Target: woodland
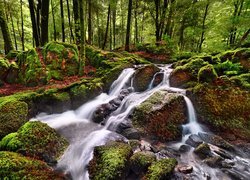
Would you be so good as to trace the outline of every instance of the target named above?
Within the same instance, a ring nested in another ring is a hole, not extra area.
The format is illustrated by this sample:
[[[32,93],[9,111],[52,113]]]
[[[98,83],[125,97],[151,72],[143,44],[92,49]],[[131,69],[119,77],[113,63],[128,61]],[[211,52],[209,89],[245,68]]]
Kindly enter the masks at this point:
[[[0,0],[0,179],[35,179],[112,180],[122,179],[131,180],[174,180],[183,179],[206,180],[210,179],[249,180],[250,174],[250,0]]]

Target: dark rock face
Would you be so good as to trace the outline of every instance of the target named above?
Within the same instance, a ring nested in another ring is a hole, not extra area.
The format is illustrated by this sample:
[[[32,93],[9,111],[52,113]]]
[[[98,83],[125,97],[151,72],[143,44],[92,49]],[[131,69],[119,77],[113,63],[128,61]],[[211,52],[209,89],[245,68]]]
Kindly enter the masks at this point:
[[[203,143],[202,139],[197,135],[193,134],[191,135],[190,135],[186,142],[186,144],[187,144],[193,147],[196,147]]]
[[[180,126],[186,122],[186,105],[183,96],[177,94],[171,93],[164,91],[158,91],[152,95],[145,101],[135,108],[135,109],[131,116],[132,120],[134,126],[145,133],[152,135],[162,140],[173,140],[177,139],[181,137],[181,130]]]
[[[212,157],[206,158],[204,161],[207,165],[213,168],[220,167],[223,160],[224,159],[219,156],[214,156]]]
[[[175,70],[171,73],[170,80],[170,85],[174,87],[183,87],[181,86],[188,82],[192,80],[192,75],[186,70]]]
[[[137,130],[133,128],[127,128],[123,130],[121,134],[128,139],[135,139],[139,140],[141,136],[140,132]]]
[[[135,73],[134,81],[134,85],[135,91],[141,92],[147,90],[150,83],[154,76],[154,74],[160,71],[160,69],[154,65],[146,65],[148,66],[144,66],[137,69]],[[154,85],[157,85],[157,83],[161,82],[160,79],[160,78],[164,76],[159,76],[157,80]]]

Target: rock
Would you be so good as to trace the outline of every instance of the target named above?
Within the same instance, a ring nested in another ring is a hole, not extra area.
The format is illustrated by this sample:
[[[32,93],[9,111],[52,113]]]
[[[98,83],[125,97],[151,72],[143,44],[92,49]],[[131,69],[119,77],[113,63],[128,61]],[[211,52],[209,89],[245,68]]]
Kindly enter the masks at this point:
[[[178,171],[185,174],[189,174],[193,172],[193,167],[189,165],[178,165],[177,167]]]
[[[148,171],[145,177],[145,179],[150,180],[161,180],[170,179],[173,174],[174,169],[177,164],[177,160],[172,158],[164,159],[162,159],[156,162],[155,162],[151,164],[153,165],[149,166]]]
[[[224,160],[226,161],[222,161],[221,164],[222,169],[223,168],[229,168],[230,169],[236,164],[232,161]]]
[[[229,175],[232,179],[239,180],[249,180],[249,174],[245,174],[244,172],[239,172],[238,170],[230,169],[222,169],[223,172]]]
[[[206,133],[201,133],[202,132],[198,133],[198,134],[202,140],[206,142],[214,145],[227,150],[231,151],[235,151],[235,150],[234,146],[229,143],[219,136]]]
[[[128,169],[128,161],[132,154],[132,150],[130,146],[127,144],[119,142],[110,142],[105,145],[96,147],[95,146],[93,159],[90,161],[88,169],[90,179],[96,180],[103,179],[108,179],[112,180],[119,179],[123,179],[125,178],[126,172]]]
[[[122,133],[125,129],[132,128],[133,128],[131,120],[127,119],[123,120],[118,126],[116,132],[118,133]]]
[[[18,83],[18,77],[19,69],[17,64],[15,63],[17,62],[12,62],[9,67],[9,69],[8,73],[6,77],[6,80],[5,81],[10,84],[17,83]]]
[[[233,159],[234,157],[229,153],[221,149],[217,150],[214,150],[214,152],[222,157],[222,158],[227,159]]]
[[[154,82],[153,83],[153,87],[155,87],[161,83],[163,79],[164,75],[163,73],[157,73],[155,76]]]
[[[177,158],[181,156],[179,152],[177,152],[179,151],[174,149],[167,147],[166,148],[161,150],[160,152],[162,155],[163,153],[165,157]]]
[[[28,106],[25,102],[14,100],[16,99],[10,98],[8,100],[0,102],[0,140],[5,136],[10,133],[17,131],[24,123],[28,121]]]
[[[151,144],[143,140],[141,140],[140,145],[141,152],[142,151],[151,151]]]
[[[0,142],[0,150],[6,150],[10,151],[19,152],[25,155],[30,157],[37,158],[46,162],[51,165],[55,165],[57,160],[59,159],[68,145],[68,142],[53,129],[46,124],[38,121],[28,122],[21,127],[17,132],[9,134],[3,138]]]
[[[137,128],[144,133],[154,136],[164,141],[169,140],[173,140],[180,139],[182,134],[181,131],[181,125],[187,121],[186,112],[186,106],[185,101],[183,96],[178,94],[173,93],[169,93],[165,91],[157,91],[152,95],[145,101],[135,108],[135,109],[131,116],[133,125]]]
[[[214,65],[209,64],[205,66],[200,69],[198,73],[198,81],[201,82],[206,82],[210,83],[214,81],[218,76],[213,66]]]
[[[0,57],[0,81],[3,81],[1,82],[5,81],[6,77],[7,76],[10,65],[9,61],[6,59],[4,59]]]
[[[141,174],[145,173],[150,165],[155,161],[156,161],[156,157],[155,157],[154,153],[146,151],[141,151],[143,152],[138,152],[134,154],[133,155],[130,159],[130,167],[133,172],[138,175]]]
[[[193,134],[191,135],[190,135],[186,142],[186,144],[187,144],[195,148],[201,144],[203,143],[203,142],[199,136],[197,135]]]
[[[129,140],[128,142],[129,144],[132,148],[133,152],[139,149],[140,145],[140,141],[138,140],[136,140],[132,139],[134,140]]]
[[[205,159],[205,158],[213,156],[211,154],[211,150],[208,144],[204,143],[202,144],[201,144],[197,147],[195,148],[194,153],[200,157],[201,159]]]
[[[187,70],[177,69],[173,71],[170,76],[170,85],[173,87],[181,87],[188,82],[192,81],[192,76]]]
[[[134,81],[134,85],[135,91],[141,92],[147,90],[150,83],[154,76],[154,74],[160,71],[160,69],[154,65],[148,65],[137,69],[135,73]]]
[[[179,149],[180,152],[183,153],[189,152],[191,149],[192,148],[188,145],[181,145]]]
[[[124,129],[121,133],[122,135],[128,139],[134,139],[139,140],[141,136],[140,133],[140,132],[133,128],[126,128],[128,129]]]
[[[212,157],[206,158],[204,161],[207,165],[213,168],[220,167],[221,167],[221,164],[223,160],[224,159],[219,156],[214,156]]]
[[[50,167],[45,163],[41,161],[26,157],[20,154],[12,152],[0,151],[0,177],[6,179],[21,179],[25,178],[30,179],[49,179],[62,180],[67,178],[63,176],[63,175],[56,172]]]

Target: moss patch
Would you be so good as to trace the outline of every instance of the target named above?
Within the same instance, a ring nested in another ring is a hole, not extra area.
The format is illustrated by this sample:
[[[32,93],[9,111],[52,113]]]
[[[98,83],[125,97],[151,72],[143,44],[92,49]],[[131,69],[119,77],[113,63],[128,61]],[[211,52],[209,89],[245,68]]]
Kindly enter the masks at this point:
[[[4,179],[32,179],[36,180],[47,179],[65,179],[63,176],[57,173],[53,172],[53,170],[45,163],[41,161],[28,158],[16,153],[10,152],[0,151],[0,177]]]
[[[36,121],[38,122],[28,122],[24,125],[15,133],[10,134],[4,137],[0,143],[0,149],[3,150],[7,150],[17,152],[19,152],[27,156],[36,158],[42,160],[46,161],[48,163],[55,163],[56,161],[62,154],[66,148],[68,144],[66,140],[64,138],[57,134],[55,130],[51,128],[46,124]]]
[[[208,64],[210,65],[207,65],[201,68],[198,73],[198,81],[201,82],[206,82],[210,83],[214,81],[218,76],[212,65]]]
[[[89,171],[90,179],[97,180],[101,179],[110,180],[122,179],[124,178],[127,166],[128,160],[132,153],[132,151],[131,147],[127,144],[122,143],[118,142],[111,142],[106,145],[102,146],[99,146],[94,149],[94,157],[90,162],[89,167]]]

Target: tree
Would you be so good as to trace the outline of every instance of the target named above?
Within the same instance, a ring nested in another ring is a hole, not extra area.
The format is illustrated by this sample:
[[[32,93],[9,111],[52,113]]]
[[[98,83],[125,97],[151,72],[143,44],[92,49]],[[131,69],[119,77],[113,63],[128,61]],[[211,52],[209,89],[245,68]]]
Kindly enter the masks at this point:
[[[20,0],[20,4],[21,14],[21,27],[22,31],[21,35],[22,47],[23,52],[25,49],[24,34],[24,24],[23,9],[23,0]]]
[[[38,28],[39,24],[38,26],[35,15],[35,11],[34,8],[35,10],[34,1],[32,0],[28,0],[29,4],[30,15],[32,24],[33,36],[34,40],[35,39],[36,46],[37,48],[40,44],[39,33]]]
[[[110,16],[111,8],[109,3],[108,12],[107,18],[106,29],[105,33],[104,42],[102,48],[103,49],[105,49],[107,41],[108,35],[109,26],[110,20]]]
[[[63,0],[60,0],[60,8],[61,12],[60,10],[61,14],[61,22],[62,36],[62,41],[65,42],[65,26],[64,17],[64,13]]]
[[[12,49],[13,51],[13,47],[9,31],[8,26],[6,21],[5,16],[4,6],[2,1],[0,1],[0,25],[2,32],[4,40],[4,46],[5,52],[6,54],[10,52]]]
[[[80,31],[81,37],[80,46],[80,50],[79,67],[79,75],[82,75],[83,73],[83,69],[85,65],[85,33],[84,16],[84,5],[83,0],[79,0],[78,3],[79,1],[79,7],[80,23]]]
[[[127,23],[126,39],[125,50],[128,51],[131,49],[129,47],[130,43],[130,33],[131,21],[132,7],[132,0],[129,0],[128,6],[128,10]]]
[[[81,34],[80,30],[80,26],[79,11],[79,0],[73,0],[73,8],[74,16],[75,30],[76,44],[80,44],[81,40],[80,34]]]
[[[42,1],[41,14],[41,45],[44,46],[48,41],[48,26],[49,10],[49,0],[44,0]]]

